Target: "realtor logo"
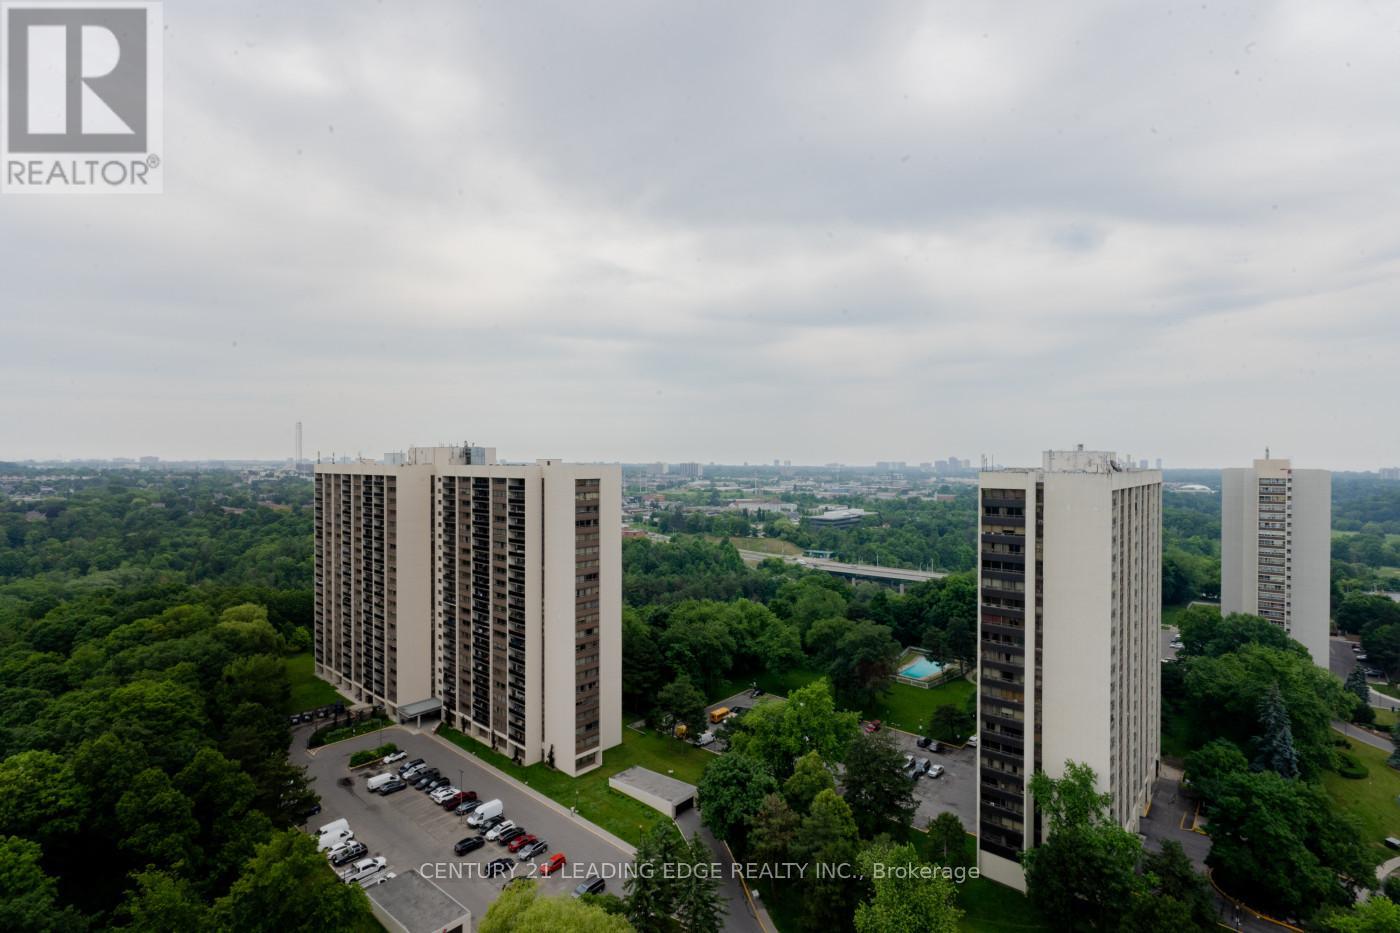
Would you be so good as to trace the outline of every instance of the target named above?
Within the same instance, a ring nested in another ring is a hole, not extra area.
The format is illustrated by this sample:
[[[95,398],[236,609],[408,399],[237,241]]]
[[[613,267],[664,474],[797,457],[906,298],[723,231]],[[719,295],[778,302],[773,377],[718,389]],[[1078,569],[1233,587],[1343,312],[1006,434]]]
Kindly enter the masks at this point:
[[[158,193],[162,190],[161,9],[159,2],[44,2],[40,0],[3,0],[0,4],[3,118],[0,122],[1,189],[6,193]]]

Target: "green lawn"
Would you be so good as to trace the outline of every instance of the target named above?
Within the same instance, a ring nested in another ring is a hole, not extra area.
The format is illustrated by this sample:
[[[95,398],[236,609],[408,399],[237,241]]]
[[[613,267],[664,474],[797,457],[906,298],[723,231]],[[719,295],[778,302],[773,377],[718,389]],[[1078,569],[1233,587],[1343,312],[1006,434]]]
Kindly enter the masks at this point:
[[[1012,931],[1026,931],[1051,930],[1050,926],[1032,906],[1027,898],[1015,890],[984,878],[967,881],[958,887],[959,905],[966,913],[960,922],[960,930],[981,933],[1008,933]]]
[[[1190,606],[1187,604],[1180,604],[1174,605],[1163,606],[1161,613],[1161,622],[1163,626],[1178,626],[1180,618]]]
[[[585,818],[636,846],[648,830],[658,823],[671,823],[664,815],[631,798],[612,790],[608,785],[609,776],[634,765],[639,765],[693,784],[698,783],[705,766],[716,759],[714,755],[657,732],[638,733],[624,726],[622,745],[605,751],[602,766],[578,778],[571,778],[542,764],[522,767],[477,741],[445,726],[438,733],[476,756],[565,806],[576,807]]]
[[[314,658],[311,651],[289,656],[284,659],[287,673],[291,686],[291,694],[287,713],[296,713],[339,702],[349,703],[328,684],[314,675]]]
[[[1393,684],[1381,684],[1371,683],[1370,686],[1379,692],[1393,698],[1400,699],[1400,686]]]
[[[864,719],[879,718],[888,725],[908,731],[921,733],[936,708],[943,705],[963,703],[976,689],[968,680],[959,679],[927,690],[898,683],[892,683],[887,693],[872,706],[859,712]],[[807,668],[798,668],[780,675],[759,674],[756,678],[758,685],[768,693],[782,697],[824,675],[819,671]],[[713,703],[747,690],[756,677],[744,676],[725,681],[710,699]]]
[[[1363,841],[1368,845],[1368,853],[1378,863],[1393,855],[1393,851],[1385,847],[1383,839],[1388,836],[1400,836],[1400,803],[1395,802],[1400,793],[1400,772],[1386,765],[1387,752],[1353,739],[1351,753],[1369,770],[1369,777],[1361,780],[1352,780],[1330,772],[1323,775],[1324,788],[1337,806],[1354,817],[1361,826]]]
[[[776,556],[799,556],[803,555],[803,550],[790,542],[777,538],[730,537],[726,539],[738,549],[772,554]]]
[[[909,732],[923,733],[935,709],[945,705],[961,706],[975,691],[974,684],[964,679],[959,679],[928,689],[923,689],[895,682],[872,708],[862,711],[864,717],[881,719],[886,725]]]
[[[750,689],[750,685],[756,680],[758,684],[765,692],[782,697],[824,675],[821,671],[803,667],[799,667],[790,671],[776,675],[765,672],[755,675],[737,676],[722,682],[714,696],[710,697],[711,702],[722,700]]]
[[[1373,708],[1375,716],[1375,726],[1380,729],[1389,730],[1397,721],[1397,714],[1389,710],[1378,708]]]

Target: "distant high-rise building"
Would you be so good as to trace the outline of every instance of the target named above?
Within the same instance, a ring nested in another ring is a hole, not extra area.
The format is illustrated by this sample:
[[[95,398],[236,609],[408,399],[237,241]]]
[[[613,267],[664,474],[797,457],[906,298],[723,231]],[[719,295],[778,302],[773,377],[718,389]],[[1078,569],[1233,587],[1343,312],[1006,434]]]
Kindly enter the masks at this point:
[[[383,704],[392,715],[402,717],[431,713],[524,765],[546,760],[572,776],[599,766],[603,750],[621,742],[621,474],[618,466],[584,466],[543,459],[533,464],[498,464],[493,447],[410,448],[400,464],[318,465],[316,473],[315,661],[317,673],[358,701]]]
[[[700,463],[694,462],[669,464],[668,474],[686,478],[695,479],[702,478],[703,474],[703,467]]]
[[[1157,472],[1136,470],[1104,451],[1046,451],[1041,468],[986,471],[980,477],[978,764],[977,811],[978,863],[984,875],[1024,891],[1020,854],[1040,844],[1046,829],[1037,815],[1028,784],[1036,770],[1060,778],[1067,759],[1091,765],[1101,790],[1112,794],[1111,813],[1118,823],[1134,832],[1150,800],[1158,762],[1160,742],[1161,480]]]
[[[1400,480],[1400,467],[1393,467],[1389,468],[1383,468],[1379,470],[1379,474],[1380,478],[1388,480]]]
[[[1160,471],[1163,469],[1163,459],[1159,457],[1156,459],[1155,464],[1157,470]]]
[[[1145,470],[1149,469],[1149,461],[1146,457],[1139,460],[1138,466],[1140,470]]]
[[[1221,609],[1223,614],[1244,613],[1258,615],[1272,621],[1307,648],[1316,664],[1325,668],[1330,665],[1331,475],[1327,470],[1294,470],[1289,459],[1256,459],[1252,468],[1233,468],[1222,470]]]

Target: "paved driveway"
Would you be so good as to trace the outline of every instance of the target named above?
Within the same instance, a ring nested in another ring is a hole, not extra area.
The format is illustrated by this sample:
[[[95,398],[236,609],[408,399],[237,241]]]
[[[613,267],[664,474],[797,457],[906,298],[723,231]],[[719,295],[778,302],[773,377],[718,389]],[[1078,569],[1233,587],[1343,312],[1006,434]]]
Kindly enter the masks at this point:
[[[1345,680],[1359,664],[1352,649],[1353,642],[1342,637],[1330,637],[1330,671]]]
[[[339,781],[351,775],[347,763],[352,752],[391,741],[407,752],[410,760],[421,756],[464,789],[475,790],[483,801],[498,797],[504,802],[504,815],[550,843],[550,852],[564,851],[571,864],[557,875],[543,879],[525,863],[516,862],[515,876],[537,877],[547,895],[568,892],[592,870],[608,879],[607,892],[621,894],[620,869],[632,861],[631,848],[553,801],[538,798],[532,791],[437,737],[396,726],[319,749],[305,750],[306,729],[297,730],[291,753],[292,762],[307,766],[324,811],[309,822],[313,828],[343,816],[372,855],[385,855],[391,871],[419,870],[467,907],[478,922],[511,875],[486,880],[480,868],[493,859],[510,854],[492,842],[461,859],[452,852],[455,841],[476,833],[461,819],[433,804],[427,795],[410,788],[383,798],[364,789],[367,777],[383,769],[371,768],[355,772],[349,787]]]

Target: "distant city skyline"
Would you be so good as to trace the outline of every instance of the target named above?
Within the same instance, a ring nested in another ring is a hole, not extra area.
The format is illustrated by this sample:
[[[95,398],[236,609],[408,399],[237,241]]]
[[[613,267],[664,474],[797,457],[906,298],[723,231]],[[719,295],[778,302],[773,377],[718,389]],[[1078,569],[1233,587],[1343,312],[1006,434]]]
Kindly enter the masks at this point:
[[[1400,75],[1388,10],[1348,2],[1146,8],[1097,0],[1070,5],[805,4],[799,17],[780,5],[676,4],[389,4],[253,0],[235,5],[185,4],[164,35],[166,193],[144,198],[7,198],[0,214],[0,457],[288,457],[301,419],[307,452],[381,451],[470,432],[519,457],[813,462],[996,456],[1005,464],[1035,464],[1041,449],[1084,443],[1178,465],[1248,463],[1267,446],[1305,466],[1345,471],[1400,463],[1400,438],[1374,426],[1371,403],[1396,396],[1400,333],[1400,188],[1394,184]]]

